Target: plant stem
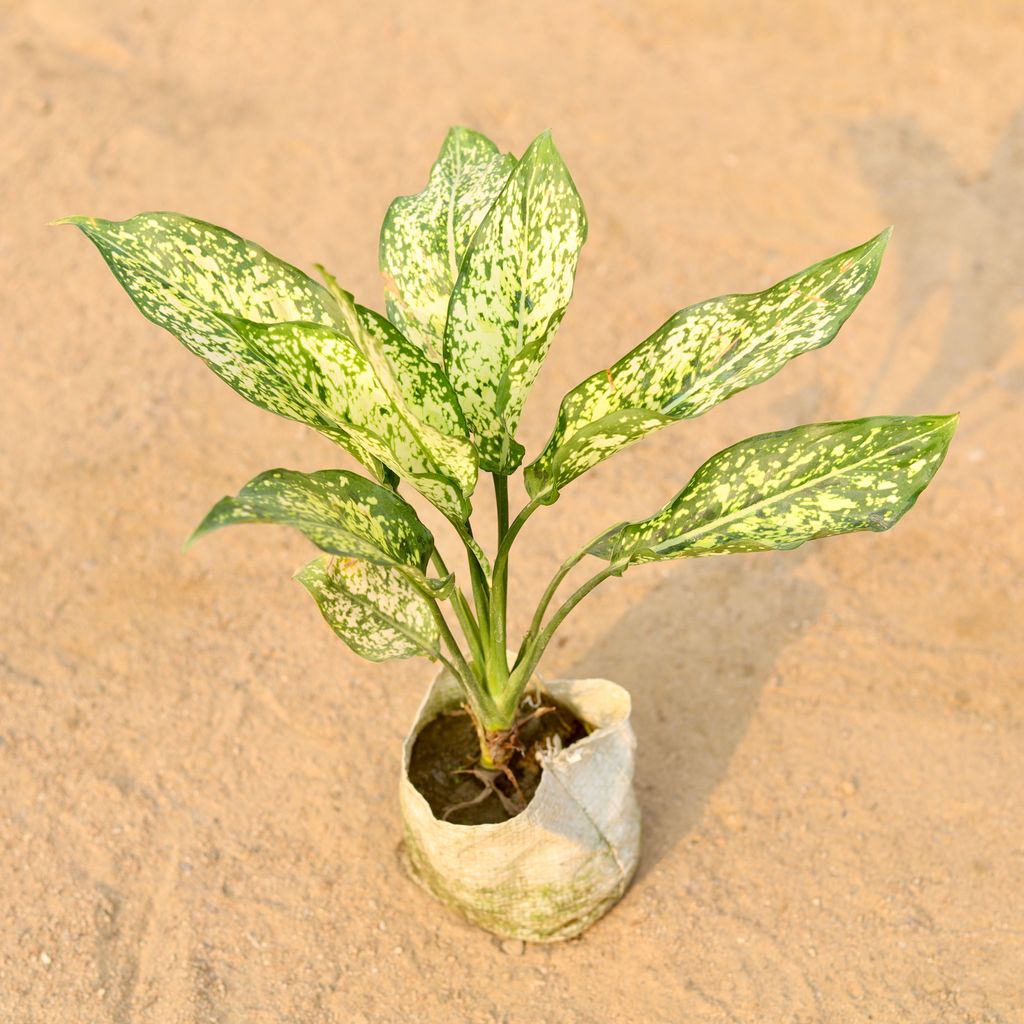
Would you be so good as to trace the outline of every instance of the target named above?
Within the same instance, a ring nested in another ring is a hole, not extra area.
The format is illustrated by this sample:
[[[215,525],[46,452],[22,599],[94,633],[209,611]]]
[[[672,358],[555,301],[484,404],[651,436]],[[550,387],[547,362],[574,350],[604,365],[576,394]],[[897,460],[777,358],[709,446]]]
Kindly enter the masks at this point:
[[[482,637],[489,636],[490,630],[490,588],[483,569],[472,548],[467,545],[467,556],[477,619]],[[486,654],[486,643],[484,647]]]
[[[516,658],[516,666],[522,658],[527,648],[532,641],[539,634],[544,615],[559,586],[568,574],[586,555],[589,545],[580,549],[563,562],[545,590],[527,631],[524,636]]]
[[[492,476],[494,485],[497,514],[497,539],[499,548],[509,528],[508,479],[505,475],[493,472]]]
[[[476,611],[476,618],[481,638],[489,634],[489,622],[488,618],[490,590],[486,574],[477,553],[471,524],[453,519],[449,520],[466,549],[467,559]],[[484,650],[486,654],[486,644]]]
[[[436,599],[428,598],[428,603],[441,635],[451,655],[451,660],[439,651],[437,656],[448,669],[462,688],[478,724],[493,718],[496,710],[487,696],[481,689],[473,672],[467,663],[455,637],[443,615]]]
[[[487,684],[492,695],[496,697],[502,693],[508,681],[508,663],[506,643],[507,627],[506,623],[508,576],[507,555],[500,565],[496,562],[493,570],[490,609],[490,646],[487,677]],[[497,540],[499,553],[502,548],[509,530],[508,481],[506,475],[492,473],[495,495],[497,522]]]
[[[526,634],[524,636],[516,658],[516,666],[521,661],[527,649],[539,634],[544,615],[559,586],[572,569],[583,559],[592,546],[617,527],[613,527],[603,531],[584,545],[563,562],[543,593]]]
[[[496,578],[501,574],[505,574],[507,579],[507,566],[511,547],[522,528],[534,512],[541,506],[542,502],[533,498],[518,514],[509,526],[501,538],[494,565],[494,574]]]
[[[560,606],[534,642],[528,647],[524,657],[519,660],[511,676],[507,700],[503,701],[502,709],[507,713],[509,707],[513,708],[517,707],[523,690],[538,664],[548,644],[563,621],[580,602],[601,583],[612,576],[621,575],[627,563],[612,563],[582,585]]]
[[[456,585],[451,596],[452,605],[463,633],[469,646],[475,669],[475,675],[482,677],[484,665],[484,655],[479,627],[475,620],[467,598],[461,589]],[[431,553],[431,560],[441,577],[447,577],[450,572],[436,546]]]

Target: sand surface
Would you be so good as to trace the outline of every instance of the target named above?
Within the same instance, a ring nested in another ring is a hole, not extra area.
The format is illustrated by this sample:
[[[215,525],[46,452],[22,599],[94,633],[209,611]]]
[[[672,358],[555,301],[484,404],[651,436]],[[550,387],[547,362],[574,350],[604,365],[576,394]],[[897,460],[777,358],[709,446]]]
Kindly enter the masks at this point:
[[[1024,11],[1019,3],[573,4],[110,3],[0,2],[0,275],[4,388],[0,411],[0,1021],[26,1024],[469,1022],[473,1024],[745,1022],[1019,1022],[1024,1020],[1024,762],[1020,413],[1024,366]],[[291,575],[312,549],[283,530],[227,530],[182,555],[181,543],[213,502],[265,468],[347,465],[326,439],[246,405],[167,335],[142,320],[83,237],[45,222],[73,212],[120,218],[148,209],[177,209],[233,228],[304,268],[322,260],[368,305],[383,305],[375,258],[379,222],[391,197],[420,189],[448,124],[475,125],[515,152],[550,126],[586,200],[591,226],[573,305],[527,407],[522,434],[532,452],[545,440],[561,395],[688,303],[727,291],[753,290],[896,224],[879,283],[834,344],[701,418],[662,432],[571,486],[557,507],[532,519],[512,568],[519,628],[557,561],[603,524],[656,509],[710,453],[746,435],[818,419],[961,410],[962,425],[944,469],[918,505],[892,534],[843,537],[787,553],[702,560],[636,570],[583,605],[544,662],[547,675],[610,677],[634,693],[646,851],[638,879],[621,906],[579,940],[555,947],[505,947],[435,906],[400,871],[395,786],[400,742],[432,670],[424,661],[371,667],[336,641]]]

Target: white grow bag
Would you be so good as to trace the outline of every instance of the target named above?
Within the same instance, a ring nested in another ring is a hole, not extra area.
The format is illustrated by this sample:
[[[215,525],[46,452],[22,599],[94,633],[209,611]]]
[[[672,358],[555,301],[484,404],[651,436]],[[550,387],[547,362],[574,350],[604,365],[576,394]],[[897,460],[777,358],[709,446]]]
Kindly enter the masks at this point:
[[[413,748],[420,730],[442,711],[457,706],[463,700],[458,685],[446,670],[435,678],[404,744],[400,800],[405,836],[404,857],[413,878],[442,902],[460,911],[472,922],[496,934],[536,942],[566,939],[578,934],[610,909],[622,897],[637,867],[640,849],[640,817],[633,786],[635,738],[630,722],[631,702],[628,692],[612,682],[597,679],[549,681],[541,688],[592,728],[588,736],[543,761],[543,773],[533,799],[518,816],[498,824],[462,825],[439,820],[407,776]]]

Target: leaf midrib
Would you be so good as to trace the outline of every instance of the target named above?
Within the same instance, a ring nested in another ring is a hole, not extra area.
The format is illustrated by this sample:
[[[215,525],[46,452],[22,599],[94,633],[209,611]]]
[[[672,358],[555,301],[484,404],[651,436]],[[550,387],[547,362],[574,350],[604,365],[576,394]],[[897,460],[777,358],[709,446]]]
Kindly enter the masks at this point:
[[[755,513],[760,508],[792,496],[812,486],[854,470],[888,454],[895,448],[910,441],[916,441],[938,432],[943,424],[939,424],[935,427],[888,446],[884,451],[877,451],[861,460],[812,478],[799,485],[784,492],[760,500],[719,518],[701,528],[689,530],[676,535],[671,542],[667,541],[659,542],[663,544],[670,543],[677,547],[688,539],[701,536],[749,514]],[[652,545],[647,549],[656,553],[659,549],[659,545]],[[685,490],[680,497],[685,496]]]
[[[699,412],[684,413],[680,415],[676,414],[675,409],[693,397],[700,389],[696,379],[689,389],[678,392],[666,403],[655,409],[633,403],[622,405],[596,420],[592,420],[582,425],[577,425],[571,434],[563,433],[563,439],[552,453],[549,464],[552,472],[561,452],[579,443],[579,436],[590,427],[594,426],[615,414],[632,410],[662,415],[668,418],[669,423],[697,416]],[[753,345],[741,350],[735,350],[727,360],[717,366],[714,372],[717,377],[721,378],[722,371],[733,365],[745,351],[747,353],[757,345]],[[765,293],[763,292],[754,292],[750,293],[735,293],[715,299],[710,299],[698,304],[694,307],[685,307],[691,309],[732,298],[754,298]],[[602,382],[605,376],[613,372],[615,364],[605,370],[599,370],[587,379]],[[794,315],[810,307],[813,302],[809,299],[805,299],[790,311],[788,315]],[[838,325],[830,340],[822,343],[815,347],[820,348],[834,340],[835,336],[848,318],[849,314]],[[622,362],[634,358],[637,350],[635,349],[620,360]],[[832,288],[845,274],[841,274],[826,287]],[[799,355],[804,354],[811,349],[802,351],[788,358],[787,362]],[[785,280],[765,290],[769,291],[785,283]],[[648,343],[646,341],[640,343],[637,349],[641,348]],[[851,267],[846,273],[849,274],[855,267]],[[725,399],[736,393],[735,389]],[[703,379],[703,384],[707,386],[707,379]],[[612,391],[617,393],[617,389],[613,387]],[[579,387],[585,387],[586,381]],[[765,377],[758,383],[769,378]],[[632,443],[642,438],[638,437]],[[850,302],[850,296],[846,301]],[[796,277],[801,275],[792,275]],[[769,373],[769,377],[773,375]]]
[[[735,348],[727,359],[719,363],[712,371],[710,377],[696,378],[689,390],[678,392],[661,410],[667,415],[671,415],[674,408],[686,402],[702,389],[698,386],[701,382],[706,386],[715,379],[721,380],[723,373],[728,371],[743,355],[748,355],[762,343],[765,336],[762,332],[747,345]],[[805,298],[786,313],[786,320],[794,317],[815,305],[812,299]],[[815,347],[821,348],[833,340],[845,321],[845,317],[836,327],[830,338]],[[846,275],[841,273],[821,291],[826,291],[834,286]],[[755,298],[765,292],[755,292],[728,297]],[[847,296],[843,304],[848,305],[852,296]],[[784,281],[766,290],[771,290],[782,285]],[[799,352],[794,355],[805,354],[810,349]],[[684,415],[675,418],[679,419],[688,418]],[[791,355],[785,361],[796,357]],[[845,273],[851,273],[854,267]]]
[[[296,385],[278,369],[276,363],[268,359],[243,335],[234,329],[222,313],[206,303],[196,299],[185,292],[192,301],[215,317],[237,339],[254,355],[260,364],[267,368],[292,396],[296,396]],[[320,416],[326,415],[326,422],[344,435],[354,433],[362,437],[368,436],[394,457],[394,453],[377,432],[356,424],[339,424],[333,410],[304,387],[299,389],[299,394],[317,410]],[[175,291],[183,291],[182,286],[171,281],[160,271],[150,269],[151,265],[143,263],[133,254],[114,242],[107,242],[110,248],[117,251],[123,258],[140,267],[168,288]],[[414,480],[426,477],[438,479],[451,486],[456,493],[464,498],[459,484],[447,475],[419,474],[401,470]],[[402,412],[396,408],[396,414],[407,424],[421,450],[426,450],[419,435],[415,432]],[[326,325],[311,321],[286,321],[280,323],[308,323],[313,326],[336,331],[343,337],[335,325]],[[239,318],[262,328],[278,325],[246,320],[244,316]],[[310,278],[310,284],[317,288],[317,283]],[[388,462],[375,456],[386,467]],[[390,399],[386,388],[381,387],[385,394]],[[377,371],[369,364],[375,376]],[[359,347],[353,344],[357,352]]]
[[[380,547],[376,541],[370,541],[338,522],[327,519],[315,520],[300,516],[288,519],[272,519],[260,517],[256,522],[272,525],[281,525],[291,527],[298,530],[308,537],[306,529],[323,531],[345,538],[351,537],[377,554],[383,560],[375,564],[390,566],[406,565],[394,556]],[[364,552],[354,553],[329,552],[340,557],[353,557],[368,561],[373,560]],[[221,525],[234,525],[230,521]]]

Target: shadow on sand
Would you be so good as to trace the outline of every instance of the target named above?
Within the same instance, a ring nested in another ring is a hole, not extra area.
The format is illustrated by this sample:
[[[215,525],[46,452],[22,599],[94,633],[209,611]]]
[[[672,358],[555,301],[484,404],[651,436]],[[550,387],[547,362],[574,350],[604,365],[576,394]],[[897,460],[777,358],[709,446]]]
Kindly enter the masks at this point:
[[[773,676],[778,653],[816,618],[821,608],[821,589],[797,575],[802,552],[786,552],[734,558],[724,557],[689,560],[658,585],[569,668],[568,678],[605,677],[629,689],[634,703],[633,719],[638,738],[637,787],[644,817],[645,849],[638,877],[642,877],[696,826],[710,793],[724,775],[767,681]]]
[[[1012,356],[1019,337],[1019,313],[1024,304],[1024,233],[1018,217],[1024,201],[1024,111],[1016,113],[997,142],[986,167],[970,172],[960,165],[946,145],[911,118],[872,119],[850,125],[847,132],[863,176],[897,233],[892,250],[901,272],[898,320],[893,326],[893,339],[867,393],[868,405],[900,364],[904,336],[937,293],[946,304],[945,322],[934,342],[928,338],[930,366],[899,397],[908,412],[940,411],[953,399],[961,405],[992,387],[1018,396],[1024,386],[1024,365]]]
[[[781,652],[820,613],[821,589],[798,575],[803,551],[756,556],[701,559],[680,564],[570,668],[569,677],[603,676],[617,681],[632,692],[638,741],[637,783],[645,822],[645,852],[639,874],[646,873],[698,824],[710,793],[722,779]],[[901,270],[899,307],[892,338],[905,337],[936,293],[946,301],[945,323],[929,351],[925,372],[906,385],[895,376],[904,353],[898,340],[889,345],[873,377],[865,380],[863,415],[871,414],[882,386],[903,412],[932,412],[1000,392],[1015,396],[1024,385],[1024,367],[1015,355],[1024,296],[1024,232],[1013,218],[1024,200],[1024,108],[1015,115],[995,147],[987,167],[971,174],[959,167],[946,146],[910,119],[880,119],[850,125],[849,136],[863,176],[899,233],[894,253]]]

